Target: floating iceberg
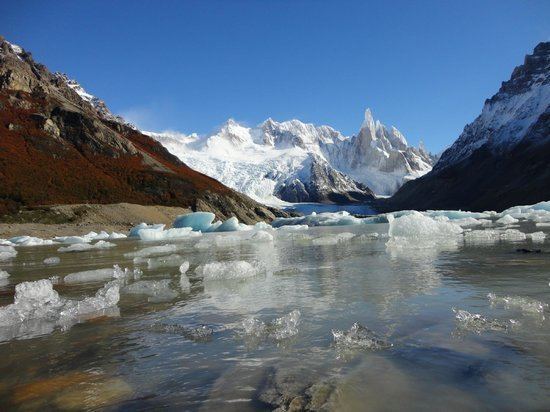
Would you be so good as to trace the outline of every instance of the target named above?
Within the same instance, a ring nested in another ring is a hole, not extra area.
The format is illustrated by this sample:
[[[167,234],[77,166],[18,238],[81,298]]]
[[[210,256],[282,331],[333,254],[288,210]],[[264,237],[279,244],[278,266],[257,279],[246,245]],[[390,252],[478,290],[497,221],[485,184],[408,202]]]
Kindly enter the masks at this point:
[[[195,231],[206,231],[210,229],[215,218],[214,213],[208,212],[196,212],[178,216],[173,223],[173,228],[181,228],[188,227]]]
[[[13,237],[7,240],[17,246],[37,246],[48,245],[55,244],[52,240],[29,236],[16,236],[18,237]]]
[[[109,283],[99,290],[96,295],[82,300],[63,299],[54,289],[51,281],[44,279],[37,281],[20,283],[16,285],[14,303],[0,308],[0,340],[6,340],[17,338],[27,338],[46,333],[50,333],[57,327],[67,328],[76,322],[96,316],[105,314],[105,310],[115,307],[119,300],[119,288],[117,284]]]
[[[239,231],[240,227],[238,219],[235,217],[231,217],[222,223],[216,230],[216,232],[224,232]]]
[[[493,305],[499,305],[503,306],[508,309],[515,308],[520,309],[522,312],[538,314],[543,314],[547,307],[548,309],[548,304],[539,301],[534,299],[517,296],[498,296],[493,293],[489,293],[487,296],[492,306]]]
[[[269,242],[273,242],[274,238],[273,235],[263,230],[259,230],[252,235],[250,239],[254,242],[264,242],[262,243]]]
[[[0,245],[0,262],[15,258],[17,254],[17,253],[16,249],[12,246],[4,245]]]
[[[155,224],[149,225],[143,222],[131,228],[129,232],[128,237],[139,237],[139,232],[144,229],[154,230],[158,230],[160,231],[164,230],[165,225],[163,224]]]
[[[212,262],[200,265],[195,269],[195,273],[199,276],[202,276],[204,281],[238,279],[244,279],[253,277],[258,274],[257,269],[249,263],[245,261],[227,261],[225,262]]]
[[[301,314],[299,310],[293,310],[293,311],[284,316],[277,318],[272,321],[267,323],[253,317],[245,319],[242,323],[242,329],[245,336],[257,339],[272,339],[276,341],[284,340],[296,335],[299,331],[298,327],[301,319]]]
[[[45,258],[43,261],[44,264],[49,265],[56,265],[60,263],[61,259],[59,257],[55,257],[55,256],[53,257]]]
[[[388,348],[393,345],[379,336],[369,329],[358,323],[354,323],[348,331],[336,330],[331,330],[335,345],[340,349],[361,349],[378,350]]]
[[[177,251],[177,246],[173,244],[164,245],[148,247],[138,250],[134,252],[129,252],[124,254],[124,257],[129,259],[137,257],[143,257],[143,258],[147,257],[156,256],[160,255],[173,253]]]
[[[527,237],[531,239],[533,243],[534,242],[541,243],[545,241],[546,235],[544,232],[540,231],[536,232],[535,232],[528,234],[527,233]]]
[[[352,225],[363,224],[362,219],[354,217],[344,210],[339,212],[335,212],[313,213],[309,215],[289,218],[277,218],[272,222],[272,226],[276,228],[287,226],[305,225],[308,226],[329,226]]]
[[[69,246],[59,248],[57,252],[81,252],[93,250],[98,250],[111,248],[116,246],[115,244],[105,241],[101,240],[94,244],[82,243],[76,243]]]
[[[514,224],[519,222],[519,220],[515,218],[508,214],[505,214],[505,215],[497,220],[496,221],[495,223],[502,225],[509,225]]]
[[[354,233],[344,232],[315,238],[311,241],[315,245],[334,245],[348,241],[355,237]]]
[[[141,280],[124,287],[121,292],[128,294],[132,294],[145,295],[149,297],[149,301],[156,302],[170,301],[177,297],[177,293],[170,288],[171,279],[163,279],[161,280]]]
[[[64,283],[69,284],[95,282],[101,282],[112,279],[138,279],[142,273],[140,269],[136,269],[132,270],[127,268],[122,269],[117,265],[115,265],[111,268],[98,269],[76,272],[69,274],[64,277]]]
[[[186,238],[193,236],[200,236],[200,233],[196,232],[193,232],[191,228],[186,227],[184,228],[174,228],[166,230],[148,229],[142,229],[138,231],[138,235],[141,240],[146,241],[157,241]]]
[[[0,271],[0,280],[4,280],[10,277],[10,275],[7,271],[1,270]]]
[[[449,221],[437,220],[421,213],[413,211],[409,214],[396,218],[388,214],[389,226],[388,234],[390,238],[386,244],[387,247],[408,248],[431,248],[442,242],[456,242],[459,235],[463,234],[463,229],[458,225]]]
[[[166,267],[176,267],[181,265],[184,261],[184,257],[180,255],[176,254],[161,256],[160,257],[152,258],[147,259],[147,263],[148,269],[154,269]]]
[[[453,308],[459,329],[466,330],[479,334],[486,331],[507,331],[509,324],[493,319],[488,319],[479,314],[473,314],[467,311]]]

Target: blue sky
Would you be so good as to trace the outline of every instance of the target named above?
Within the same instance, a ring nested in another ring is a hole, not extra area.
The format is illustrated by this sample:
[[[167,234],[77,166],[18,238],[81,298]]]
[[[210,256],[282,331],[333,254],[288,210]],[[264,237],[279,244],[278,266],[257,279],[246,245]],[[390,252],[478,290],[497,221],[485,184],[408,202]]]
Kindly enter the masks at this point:
[[[257,124],[269,117],[279,120],[294,118],[318,124],[328,124],[348,135],[354,134],[360,125],[365,107],[371,107],[375,117],[399,128],[414,145],[422,138],[430,150],[439,151],[456,139],[465,125],[478,115],[486,98],[490,97],[538,42],[550,40],[550,1],[264,1],[62,1],[50,2],[25,0],[4,3],[0,15],[1,35],[32,52],[35,59],[78,80],[88,91],[104,99],[113,112],[123,114],[144,129],[208,133],[231,117],[250,125]]]

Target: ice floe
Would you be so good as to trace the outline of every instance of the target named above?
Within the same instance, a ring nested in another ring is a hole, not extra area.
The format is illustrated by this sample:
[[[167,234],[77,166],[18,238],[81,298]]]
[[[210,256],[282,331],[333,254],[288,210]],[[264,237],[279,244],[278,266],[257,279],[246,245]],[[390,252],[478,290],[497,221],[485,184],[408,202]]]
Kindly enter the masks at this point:
[[[150,225],[146,223],[143,222],[131,228],[129,232],[128,237],[139,237],[139,232],[146,229],[151,230],[156,230],[160,231],[164,230],[165,225],[163,224],[154,224]]]
[[[255,276],[258,274],[258,270],[248,262],[244,261],[227,261],[225,262],[212,262],[200,265],[195,269],[195,273],[203,278],[203,281],[221,280],[242,279],[250,278]]]
[[[157,241],[186,238],[194,236],[200,236],[200,232],[193,232],[191,228],[174,228],[166,230],[148,229],[143,229],[139,230],[138,235],[141,240],[146,241]]]
[[[4,280],[10,277],[10,275],[7,271],[1,270],[0,271],[0,280]]]

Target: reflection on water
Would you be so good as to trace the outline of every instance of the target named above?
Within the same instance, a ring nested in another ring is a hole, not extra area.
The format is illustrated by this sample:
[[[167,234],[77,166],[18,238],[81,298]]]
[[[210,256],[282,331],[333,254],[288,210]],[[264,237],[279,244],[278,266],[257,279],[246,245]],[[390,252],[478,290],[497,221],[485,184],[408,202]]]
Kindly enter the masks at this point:
[[[115,311],[83,320],[65,331],[46,319],[17,328],[32,328],[33,336],[1,342],[3,356],[0,362],[0,402],[5,408],[38,409],[110,409],[267,410],[278,407],[319,410],[441,409],[460,410],[497,409],[547,409],[550,404],[550,330],[545,314],[550,297],[550,260],[547,254],[519,254],[515,250],[531,244],[498,242],[487,245],[441,244],[425,249],[387,248],[385,237],[359,236],[331,245],[315,245],[310,239],[346,231],[357,235],[388,232],[385,224],[338,228],[311,228],[306,232],[274,231],[275,242],[232,241],[230,246],[194,247],[201,238],[184,240],[165,250],[189,262],[189,286],[181,289],[179,265],[160,266],[134,261],[132,252],[151,245],[123,239],[113,249],[62,255],[59,265],[43,265],[43,259],[58,255],[54,246],[22,248],[16,258],[1,267],[12,274],[0,289],[0,304],[12,304],[14,284],[114,266],[143,269],[142,278],[128,280]],[[248,261],[257,273],[253,277],[205,281],[194,271],[202,263]],[[60,284],[54,286],[64,300],[94,296],[103,282]],[[151,299],[150,285],[172,291],[165,299]],[[248,236],[234,233],[222,236]],[[537,247],[548,250],[546,243]]]

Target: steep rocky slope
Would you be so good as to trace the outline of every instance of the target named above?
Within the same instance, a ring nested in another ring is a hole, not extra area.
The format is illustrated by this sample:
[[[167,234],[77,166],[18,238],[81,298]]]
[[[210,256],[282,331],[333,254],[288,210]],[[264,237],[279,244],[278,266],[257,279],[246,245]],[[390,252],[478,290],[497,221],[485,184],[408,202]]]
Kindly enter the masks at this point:
[[[193,170],[172,155],[157,142],[110,113],[103,102],[86,93],[80,86],[63,75],[51,73],[45,66],[35,62],[30,53],[0,38],[0,214],[11,212],[25,205],[76,203],[113,203],[124,202],[188,207],[194,210],[212,210],[222,219],[233,215],[246,222],[273,218],[278,211],[264,207],[246,196],[240,194],[211,178]]]
[[[481,114],[470,124],[466,126],[462,134],[449,149],[445,151],[431,172],[417,180],[407,183],[390,199],[380,205],[386,209],[440,209],[501,210],[516,204],[530,204],[550,199],[550,42],[543,42],[536,46],[532,55],[527,55],[523,65],[516,67],[508,81],[502,83],[500,90],[492,97],[486,101]]]

